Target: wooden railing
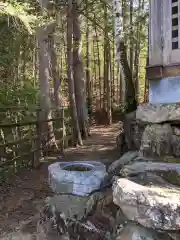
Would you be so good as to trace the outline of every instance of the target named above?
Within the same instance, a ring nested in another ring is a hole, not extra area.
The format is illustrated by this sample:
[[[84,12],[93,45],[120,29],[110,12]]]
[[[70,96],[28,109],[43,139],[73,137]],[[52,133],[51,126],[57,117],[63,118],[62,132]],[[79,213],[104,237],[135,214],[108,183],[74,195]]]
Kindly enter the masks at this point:
[[[41,109],[37,109],[31,110],[27,109],[8,109],[4,110],[0,109],[0,176],[6,176],[6,173],[16,172],[19,168],[30,167],[34,168],[38,166],[42,158],[50,154],[48,149],[47,144],[44,144],[44,140],[47,136],[52,135],[51,131],[46,132],[42,131],[42,125],[51,121],[53,128],[53,136],[55,136],[56,142],[59,150],[59,154],[63,153],[64,148],[68,146],[72,138],[70,123],[69,108],[52,109],[52,118],[45,121],[40,119]],[[54,155],[58,153],[51,152],[51,155]],[[52,140],[48,139],[47,141]]]

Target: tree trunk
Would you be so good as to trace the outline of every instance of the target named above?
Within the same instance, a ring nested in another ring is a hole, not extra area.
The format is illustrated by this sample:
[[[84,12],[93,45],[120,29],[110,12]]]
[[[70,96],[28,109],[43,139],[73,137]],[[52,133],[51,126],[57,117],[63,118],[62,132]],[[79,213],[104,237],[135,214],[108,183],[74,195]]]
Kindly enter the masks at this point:
[[[87,138],[88,134],[88,112],[86,102],[86,88],[84,76],[83,66],[81,54],[81,44],[82,46],[81,38],[81,34],[79,16],[78,9],[78,4],[76,0],[74,0],[73,5],[73,10],[72,14],[73,18],[73,65],[74,80],[75,88],[75,95],[77,108],[77,112],[80,129],[83,138]]]
[[[91,82],[91,76],[90,67],[89,50],[89,29],[88,12],[88,5],[86,0],[86,85],[87,101],[88,113],[90,122],[91,122],[92,110],[92,99]]]
[[[40,98],[41,112],[40,116],[40,120],[45,121],[41,126],[42,130],[42,144],[44,145],[45,149],[52,151],[58,150],[58,146],[57,146],[53,128],[53,124],[52,121],[48,122],[48,120],[52,118],[51,109],[50,87],[50,83],[49,82],[50,78],[49,65],[50,60],[49,43],[49,34],[52,34],[54,30],[54,24],[51,24],[45,27],[40,27],[37,31],[37,39],[39,47],[38,51],[39,61],[39,75],[40,93],[41,91]],[[43,15],[46,15],[48,11],[48,1],[40,1],[40,3]]]
[[[147,103],[148,101],[149,87],[149,83],[147,77],[147,72],[146,70],[145,79],[144,94],[144,102]],[[150,66],[149,65],[149,26],[148,28],[148,45],[147,54],[146,63],[146,67]]]
[[[68,0],[67,15],[67,70],[68,82],[69,92],[69,96],[71,111],[72,124],[73,128],[72,127],[74,140],[75,144],[76,142],[80,144],[80,145],[84,144],[82,142],[81,134],[79,126],[77,111],[75,95],[75,90],[73,72],[73,63],[72,46],[72,42],[73,26],[73,22],[72,11],[73,5],[72,0]]]
[[[136,47],[135,51],[134,68],[134,77],[135,87],[137,99],[138,99],[139,91],[139,62],[140,58],[141,42],[141,32],[143,27],[143,23],[139,22],[138,22],[137,26],[136,35]],[[138,9],[138,18],[140,18],[140,13],[143,9],[144,11],[144,0],[143,1],[139,0]]]
[[[136,97],[135,89],[132,76],[132,72],[128,63],[127,52],[125,44],[123,40],[121,41],[120,42],[119,50],[120,52],[120,59],[122,68],[125,76],[126,84],[126,110],[125,110],[127,113],[136,110],[137,106]]]
[[[62,103],[60,93],[61,79],[59,74],[59,70],[58,67],[56,54],[55,49],[54,37],[52,36],[50,36],[49,41],[50,60],[50,65],[51,73],[53,81],[54,93],[55,107],[56,105],[57,110],[62,107]]]
[[[134,48],[133,33],[133,9],[134,11],[133,6],[133,0],[130,0],[130,68],[133,73],[133,60],[134,56],[133,51],[134,53]]]
[[[104,2],[104,19],[105,23],[104,30],[104,109],[107,115],[108,124],[111,124],[112,122],[111,105],[111,91],[109,75],[110,67],[110,46],[108,38],[108,19],[107,10],[107,6]]]
[[[55,105],[55,114],[57,118],[61,119],[63,120],[56,121],[56,125],[55,125],[57,129],[63,128],[63,138],[66,134],[66,129],[64,123],[63,125],[64,119],[64,113],[63,115],[64,108],[60,94],[61,80],[59,73],[59,69],[57,61],[56,51],[55,48],[54,35],[53,33],[50,37],[49,35],[49,43],[50,61],[50,69],[53,82],[53,89],[54,89],[53,93],[54,97],[53,98],[53,102]],[[56,136],[58,137],[56,138],[62,138],[62,134],[61,132],[57,132]],[[62,141],[61,148],[63,151],[64,146]]]
[[[107,83],[107,114],[108,124],[112,124],[112,81],[111,66],[111,56],[110,51],[111,51],[110,47],[110,43],[108,41],[108,52],[107,56],[108,60],[108,71],[109,81]]]
[[[102,106],[102,88],[101,73],[101,65],[100,52],[99,39],[97,31],[97,27],[95,24],[96,43],[97,54],[98,70],[98,79],[99,85],[98,83],[99,87],[99,110],[101,110]],[[95,20],[95,16],[94,14],[94,18]]]
[[[50,79],[49,66],[49,58],[50,60],[49,50],[48,35],[46,35],[46,30],[44,33],[44,28],[43,30],[42,28],[38,30],[37,36],[39,48],[38,50],[39,64],[39,73],[40,95],[40,105],[42,110],[40,116],[40,120],[45,121],[47,121],[52,118],[51,113],[51,107],[50,90],[49,77]],[[53,125],[52,122],[44,122],[46,123],[42,123],[42,136],[43,134],[42,141],[43,147],[53,149],[58,149],[56,142],[54,133],[53,129]]]
[[[126,103],[125,110],[126,112],[130,112],[136,110],[137,106],[134,84],[133,83],[132,72],[129,65],[127,55],[127,51],[125,43],[123,37],[125,36],[121,36],[122,22],[122,9],[121,2],[118,0],[114,0],[113,2],[113,6],[115,18],[115,32],[116,44],[117,58],[119,67],[123,78],[125,79],[126,83]]]

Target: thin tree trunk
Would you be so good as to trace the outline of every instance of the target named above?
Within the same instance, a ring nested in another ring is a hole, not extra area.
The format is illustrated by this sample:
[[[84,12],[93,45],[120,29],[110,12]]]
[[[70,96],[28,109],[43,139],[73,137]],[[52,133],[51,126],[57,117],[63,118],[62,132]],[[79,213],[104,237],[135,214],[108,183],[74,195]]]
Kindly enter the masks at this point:
[[[134,58],[133,49],[134,51],[133,44],[133,0],[130,0],[130,68],[133,73],[133,56]]]
[[[52,118],[51,107],[50,86],[50,81],[49,83],[50,78],[49,65],[50,60],[49,43],[49,35],[53,34],[54,29],[55,25],[54,23],[50,24],[45,27],[40,27],[37,31],[38,50],[39,64],[39,81],[41,94],[40,95],[40,100],[41,110],[40,119],[46,121]],[[50,122],[44,122],[41,127],[42,131],[42,143],[44,147],[51,151],[59,151],[56,141],[54,132],[53,128],[53,124],[50,120]],[[40,3],[42,14],[47,17],[48,11],[48,5],[49,1],[37,1]]]
[[[95,113],[97,110],[97,104],[98,106],[97,101],[97,96],[98,98],[97,93],[97,84],[98,86],[97,81],[97,70],[96,72],[97,68],[96,57],[95,41],[96,41],[94,37],[93,38],[92,44],[92,48],[93,62],[92,60],[93,64],[93,72],[94,74],[93,81],[94,79],[93,83],[94,81],[93,88],[93,100],[95,100],[94,103]]]
[[[72,123],[73,129],[72,127],[74,140],[75,144],[77,142],[81,145],[83,144],[80,130],[79,125],[78,119],[76,102],[75,95],[74,79],[73,74],[73,58],[72,51],[73,43],[72,45],[73,26],[73,22],[72,11],[73,5],[72,0],[68,0],[67,15],[67,74],[68,78],[69,96],[71,111]]]
[[[135,82],[135,86],[137,99],[138,99],[139,91],[139,64],[140,58],[141,42],[141,32],[143,27],[143,23],[139,22],[138,21],[136,36],[136,43],[135,60],[134,64],[135,66],[134,72],[135,78],[134,76]],[[138,12],[140,13],[142,10],[144,10],[145,4],[144,0],[139,0]],[[139,18],[140,16],[140,15],[139,13]]]
[[[92,99],[91,82],[91,78],[90,67],[89,50],[89,28],[88,13],[88,9],[87,0],[86,2],[86,85],[87,101],[88,113],[90,121],[91,123],[92,109]]]
[[[127,57],[127,51],[126,46],[124,40],[122,35],[121,37],[122,21],[122,8],[120,0],[114,0],[113,3],[114,12],[115,18],[115,36],[116,42],[117,58],[118,64],[123,78],[126,82],[126,112],[130,112],[135,110],[137,107],[136,97],[135,94],[135,90],[133,82],[131,69],[130,69]]]
[[[113,36],[112,51],[111,67],[112,75],[112,88],[111,88],[113,104],[114,103],[118,102],[117,101],[116,97],[117,83],[115,83],[115,65],[114,58],[115,60],[115,56],[114,52],[115,54],[114,43],[115,45],[114,40],[114,33],[113,31]]]
[[[105,23],[104,32],[104,110],[106,111],[107,115],[108,124],[111,124],[112,122],[111,104],[111,91],[109,75],[110,67],[110,46],[108,38],[108,28],[107,30],[108,24],[107,6],[104,2],[104,19]]]
[[[148,101],[148,86],[149,88],[147,76],[147,72],[146,70],[145,79],[144,94],[144,101],[142,102],[147,103]],[[149,57],[147,54],[146,64],[146,68],[148,66],[149,62]]]
[[[107,114],[107,90],[108,86],[109,74],[108,67],[109,69],[108,53],[108,41],[107,36],[108,38],[107,22],[107,8],[105,3],[103,4],[104,12],[104,88],[103,105],[103,109]]]
[[[81,133],[83,138],[87,138],[89,129],[88,128],[88,112],[86,102],[86,88],[84,76],[83,61],[82,63],[81,48],[82,43],[81,36],[80,23],[79,19],[78,6],[77,0],[74,0],[73,5],[73,13],[72,11],[73,22],[73,68],[75,88],[75,94],[77,110],[79,125]]]
[[[50,90],[50,86],[49,81],[50,77],[49,68],[49,57],[50,59],[49,52],[48,36],[44,33],[44,29],[40,28],[38,31],[37,37],[38,41],[39,49],[38,48],[39,64],[39,81],[41,94],[40,95],[40,103],[42,111],[41,112],[41,120],[45,120],[44,121],[48,120],[52,118],[51,113],[51,107]],[[42,143],[45,148],[49,148],[58,149],[56,142],[54,133],[53,129],[53,125],[52,122],[47,122],[42,124],[42,132],[43,136],[42,139]]]
[[[110,42],[108,42],[108,55],[107,55],[109,63],[108,61],[108,74],[109,78],[107,84],[107,112],[108,124],[112,124],[112,78],[111,63],[111,55]]]
[[[52,35],[49,39],[49,43],[50,57],[51,61],[50,62],[50,67],[53,80],[54,94],[55,105],[57,109],[57,110],[62,107],[62,103],[60,93],[61,79],[59,74],[59,70],[58,67],[56,54],[55,49],[54,37]]]
[[[38,55],[37,48],[38,48],[37,44],[38,46],[37,42],[36,37],[34,37],[35,47],[34,46],[33,57],[33,83],[34,87],[36,86],[38,77]]]
[[[126,111],[127,113],[136,110],[137,107],[136,94],[134,85],[133,80],[132,72],[129,66],[128,61],[127,54],[127,50],[124,41],[121,41],[120,44],[119,48],[120,52],[121,60],[120,58],[121,64],[121,65],[123,68],[124,73],[126,82]]]
[[[98,72],[99,88],[99,109],[103,108],[102,107],[102,89],[101,74],[101,64],[100,55],[99,44],[99,40],[97,31],[97,27],[95,26],[96,42],[97,52],[98,68]],[[95,19],[95,16],[94,17]]]
[[[145,79],[144,94],[144,102],[148,102],[148,100],[149,86],[147,76],[147,72],[146,70]],[[147,54],[146,63],[146,67],[150,66],[149,65],[149,26],[148,28],[148,43]]]
[[[134,67],[134,80],[136,92],[136,96],[138,99],[139,87],[139,83],[138,79],[139,71],[139,63],[140,47],[140,42],[141,38],[140,40],[141,23],[139,22],[138,21],[136,32],[136,39],[135,50]],[[139,19],[141,8],[141,0],[139,0],[138,9],[138,17]]]

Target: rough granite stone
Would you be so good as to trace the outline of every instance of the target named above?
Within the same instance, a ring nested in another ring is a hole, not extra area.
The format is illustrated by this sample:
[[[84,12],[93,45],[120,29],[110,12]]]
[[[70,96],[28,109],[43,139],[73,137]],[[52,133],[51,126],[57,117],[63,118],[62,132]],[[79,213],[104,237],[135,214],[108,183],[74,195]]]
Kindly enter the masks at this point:
[[[180,136],[180,128],[178,127],[172,126],[173,134],[177,136]]]
[[[151,172],[146,172],[142,173],[139,173],[138,175],[131,177],[127,178],[130,180],[136,183],[146,186],[150,186],[154,185],[159,186],[169,187],[170,185],[164,178],[158,175],[154,172],[155,173]]]
[[[113,199],[114,203],[118,205],[129,220],[135,221],[145,227],[154,229],[163,230],[180,230],[180,188],[173,188],[175,189],[170,188],[151,186],[152,187],[147,186],[143,186],[126,179],[121,178],[116,181],[113,186]]]
[[[180,104],[176,103],[166,104],[156,104],[144,103],[146,104],[141,104],[137,107],[136,114],[136,119],[142,122],[147,123],[155,123],[174,122],[180,122]]]
[[[117,232],[116,240],[171,240],[171,238],[167,235],[169,234],[161,234],[150,229],[147,229],[134,223],[128,223],[124,226],[120,226]]]
[[[128,150],[139,150],[141,142],[142,135],[146,126],[146,124],[142,123],[136,119],[136,113],[135,111],[131,113],[125,115],[124,122],[123,120],[124,126],[125,139],[127,146]]]
[[[134,161],[139,155],[137,151],[130,151],[126,153],[117,160],[112,163],[109,167],[107,172],[109,173],[118,174],[119,174],[120,170],[123,166],[134,162]]]
[[[170,172],[174,171],[177,172],[178,175],[180,175],[180,164],[178,163],[174,163],[152,162],[136,162],[132,164],[124,166],[125,167],[121,169],[120,174],[122,176],[126,177],[141,174],[139,173],[151,172],[155,173],[158,172],[162,172],[160,173],[166,172]]]
[[[98,192],[86,197],[81,197],[73,195],[55,195],[51,197],[47,200],[47,204],[48,204],[51,206],[55,206],[56,210],[65,214],[66,218],[74,218],[75,215],[77,220],[79,220],[84,218],[88,216],[86,215],[91,212],[94,208],[101,197],[103,197],[103,193],[99,192]]]
[[[171,143],[173,156],[178,157],[180,156],[180,136],[174,135],[172,135]]]
[[[168,155],[172,155],[172,144],[171,146],[172,138],[172,129],[170,125],[168,124],[153,124],[151,125],[147,125],[144,132],[142,136],[140,149],[140,153],[144,156],[149,157],[156,157]]]
[[[177,232],[173,233],[169,233],[169,237],[170,236],[172,240],[180,240],[180,233],[175,233]]]

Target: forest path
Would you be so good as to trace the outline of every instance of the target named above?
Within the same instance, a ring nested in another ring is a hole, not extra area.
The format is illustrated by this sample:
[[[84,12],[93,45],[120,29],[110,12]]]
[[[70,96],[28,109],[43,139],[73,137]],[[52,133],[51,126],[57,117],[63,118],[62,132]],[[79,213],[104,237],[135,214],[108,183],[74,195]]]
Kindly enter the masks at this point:
[[[53,162],[49,162],[42,165],[40,169],[32,170],[33,169],[22,170],[17,174],[7,181],[1,182],[0,187],[0,233],[11,232],[15,230],[19,226],[20,222],[28,219],[35,215],[42,206],[46,197],[52,195],[51,191],[48,187],[47,180],[48,175],[47,170],[48,165]],[[91,129],[91,135],[88,139],[84,141],[84,146],[75,148],[70,148],[66,149],[65,154],[64,160],[70,161],[83,160],[95,160],[100,161],[108,165],[119,157],[119,153],[116,149],[116,145],[115,141],[120,129],[120,123],[117,123],[110,126],[93,126]]]
[[[89,160],[94,160],[101,161],[106,164],[109,164],[119,156],[118,152],[116,148],[116,137],[118,134],[120,130],[120,123],[115,123],[117,124],[113,124],[110,126],[93,126],[91,129],[91,135],[88,139],[84,141],[84,145],[81,147],[73,148],[69,148],[65,151],[65,155],[64,159],[68,161],[86,160],[91,161]]]

